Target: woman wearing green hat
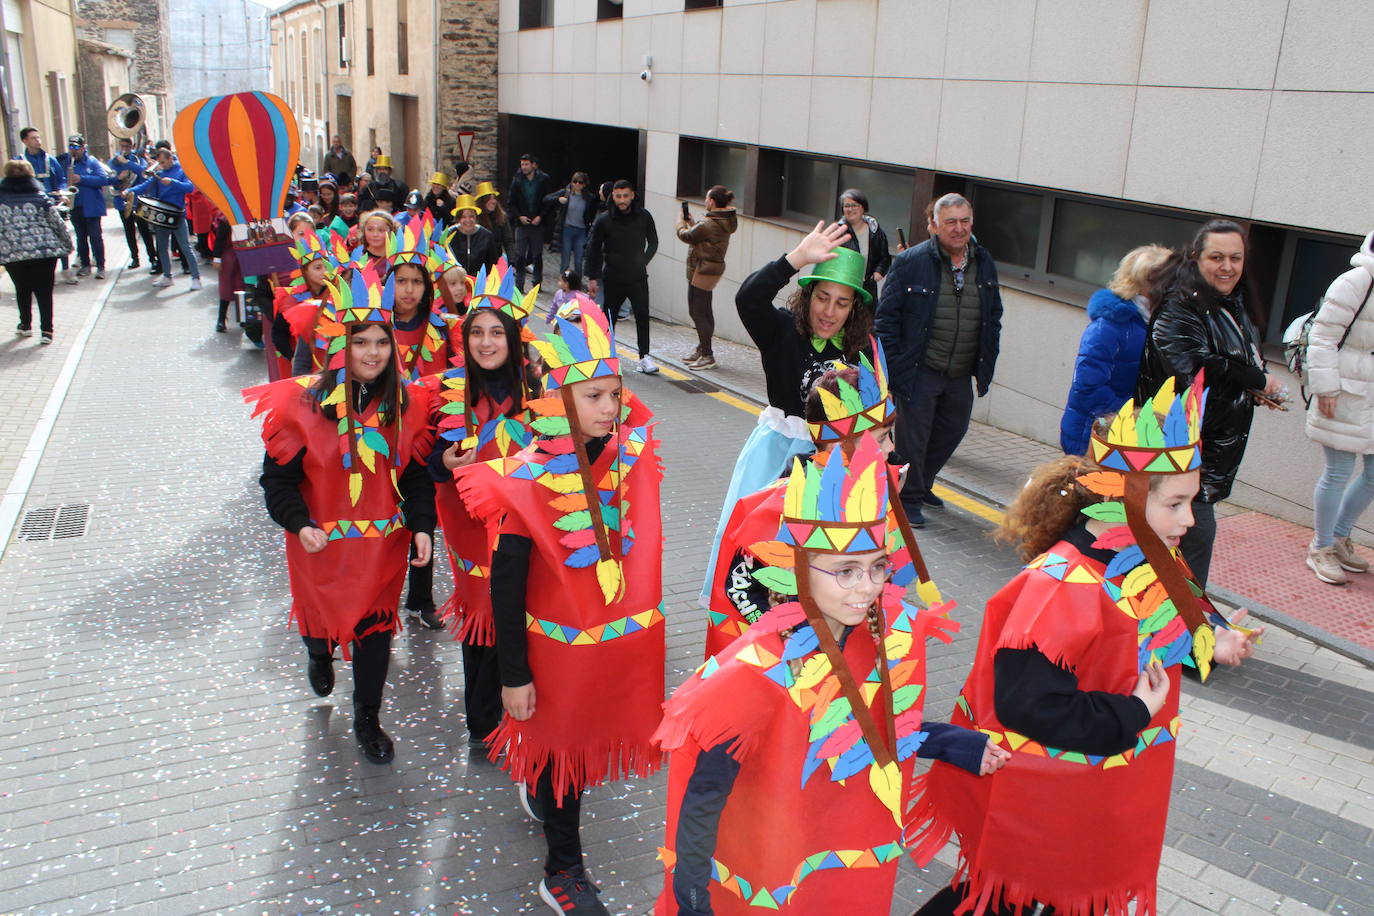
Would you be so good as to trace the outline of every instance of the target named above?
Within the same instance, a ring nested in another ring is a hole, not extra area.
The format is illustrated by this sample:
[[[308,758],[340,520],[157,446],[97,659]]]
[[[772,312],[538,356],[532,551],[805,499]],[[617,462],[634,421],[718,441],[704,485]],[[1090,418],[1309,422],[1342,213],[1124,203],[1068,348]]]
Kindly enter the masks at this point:
[[[701,596],[703,606],[708,605],[716,558],[715,554],[730,513],[738,499],[777,479],[787,470],[793,457],[815,451],[804,416],[804,402],[811,388],[838,359],[856,365],[861,354],[874,359],[870,344],[872,297],[864,288],[865,258],[857,251],[843,246],[850,233],[841,221],[827,226],[822,220],[792,251],[755,271],[743,282],[736,296],[737,313],[761,355],[769,404],[760,415],[758,424],[742,449],[728,487]],[[802,277],[785,307],[776,307],[773,301],[796,273],[808,265],[816,265],[810,274]]]

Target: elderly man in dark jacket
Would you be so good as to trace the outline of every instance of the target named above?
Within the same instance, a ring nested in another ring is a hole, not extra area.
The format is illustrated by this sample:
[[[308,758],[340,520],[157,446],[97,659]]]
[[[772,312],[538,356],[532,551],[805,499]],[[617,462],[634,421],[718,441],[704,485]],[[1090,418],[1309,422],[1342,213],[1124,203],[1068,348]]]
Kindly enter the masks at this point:
[[[935,202],[930,228],[933,237],[897,255],[884,284],[875,317],[875,330],[886,351],[891,389],[898,399],[897,448],[910,467],[901,496],[913,527],[924,525],[923,506],[939,507],[944,503],[930,491],[938,473],[966,434],[972,411],[975,383],[978,397],[989,391],[998,354],[1003,309],[993,256],[973,238],[973,210],[968,201],[959,194],[947,194]]]

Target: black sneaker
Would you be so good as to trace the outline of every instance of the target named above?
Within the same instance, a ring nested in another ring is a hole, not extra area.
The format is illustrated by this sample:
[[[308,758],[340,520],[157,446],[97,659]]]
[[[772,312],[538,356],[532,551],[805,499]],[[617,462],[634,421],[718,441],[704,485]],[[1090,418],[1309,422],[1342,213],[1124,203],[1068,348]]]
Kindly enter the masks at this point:
[[[609,916],[609,912],[600,902],[598,888],[587,877],[581,865],[543,877],[539,886],[540,898],[556,913],[577,916]]]
[[[922,509],[920,505],[911,506],[913,505],[903,504],[910,524],[913,529],[917,529],[924,528],[926,523],[924,518]]]
[[[161,268],[160,263],[155,262],[150,265],[148,272],[149,275],[154,276],[161,273]]]
[[[922,503],[926,506],[934,508],[943,508],[945,504],[944,500],[937,496],[932,492],[927,492],[922,497]]]
[[[310,686],[317,695],[323,697],[331,694],[335,684],[332,656],[321,656],[309,655],[307,673]]]
[[[412,608],[407,608],[407,614],[411,619],[419,621],[426,629],[437,630],[443,629],[444,623],[440,615],[434,606],[418,609]]]

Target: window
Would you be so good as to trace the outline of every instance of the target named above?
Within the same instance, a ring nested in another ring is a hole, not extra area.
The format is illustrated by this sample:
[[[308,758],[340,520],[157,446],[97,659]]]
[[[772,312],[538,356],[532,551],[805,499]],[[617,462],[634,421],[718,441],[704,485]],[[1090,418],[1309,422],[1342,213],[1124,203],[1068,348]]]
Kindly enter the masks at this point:
[[[365,55],[366,61],[366,75],[371,76],[375,75],[375,55],[373,9],[372,0],[367,0],[366,5]]]
[[[1105,285],[1126,253],[1138,246],[1153,243],[1171,246],[1190,242],[1201,220],[1092,203],[1071,199],[1056,200],[1048,264],[1048,273],[1070,277],[1097,286]]]
[[[1351,256],[1360,246],[1363,241],[1353,236],[1347,241],[1298,237],[1295,242],[1291,273],[1284,298],[1282,315],[1277,328],[1278,335],[1297,317],[1317,308],[1331,283],[1335,278],[1349,269]],[[1269,340],[1275,340],[1274,322],[1271,322]]]
[[[49,71],[47,78],[53,122],[53,131],[52,135],[56,141],[63,141],[68,131],[68,126],[72,123],[69,110],[67,93],[68,85],[68,78],[66,74],[59,71]],[[119,93],[115,91],[114,96],[118,97]]]
[[[518,28],[522,30],[546,27],[552,25],[553,19],[552,10],[553,0],[519,0]]]
[[[597,20],[616,19],[623,18],[623,0],[597,0]]]
[[[1032,269],[1036,267],[1044,196],[993,185],[977,185],[974,192],[973,204],[975,209],[974,232],[979,242],[991,251],[997,261]]]
[[[830,219],[834,213],[838,194],[837,181],[838,164],[834,161],[787,153],[784,160],[784,186],[783,215],[810,223],[822,219]]]
[[[890,248],[895,251],[898,241],[898,227],[905,233],[912,222],[911,205],[913,190],[913,174],[909,171],[903,172],[891,171],[841,163],[839,167],[838,190],[832,208],[835,218],[840,218],[838,194],[849,188],[856,188],[864,192],[869,202],[869,214],[875,219],[888,236]]]
[[[409,0],[400,0],[397,12],[397,47],[398,73],[404,75],[409,73],[408,19],[408,12]]]
[[[684,10],[690,11],[691,10],[721,8],[723,4],[722,0],[684,0]]]
[[[340,70],[346,70],[351,58],[348,41],[346,5],[341,5],[337,7],[338,20],[339,64]]]
[[[309,65],[309,46],[307,33],[302,31],[300,43],[301,61],[300,77],[302,112],[306,117],[310,117],[310,101],[308,89],[308,84],[313,79]]]
[[[315,118],[322,120],[327,117],[324,106],[322,82],[326,59],[324,51],[324,43],[322,29],[318,26],[313,29],[314,52],[320,69],[311,76],[314,83],[314,102]]]
[[[747,178],[748,151],[745,147],[726,144],[692,138],[684,137],[679,139],[679,171],[677,185],[677,196],[694,200],[701,199],[707,189],[716,184],[722,184],[735,194],[739,205]]]

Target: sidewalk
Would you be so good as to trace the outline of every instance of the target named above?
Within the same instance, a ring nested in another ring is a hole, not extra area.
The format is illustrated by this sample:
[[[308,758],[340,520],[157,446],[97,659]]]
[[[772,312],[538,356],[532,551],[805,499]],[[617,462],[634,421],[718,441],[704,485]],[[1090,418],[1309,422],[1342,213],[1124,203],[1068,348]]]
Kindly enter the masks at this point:
[[[1374,667],[1374,574],[1351,575],[1351,585],[1335,587],[1319,582],[1305,565],[1306,546],[1312,530],[1226,502],[1218,507],[1218,535],[1209,591],[1230,605],[1249,608],[1253,615],[1293,631],[1325,647]],[[960,447],[938,478],[944,485],[1000,510],[1014,498],[1033,468],[1062,454],[1056,447],[974,421]],[[764,375],[755,348],[719,339],[713,345],[719,369],[693,373],[680,360],[697,345],[693,328],[654,320],[652,334],[653,354],[659,361],[717,387],[759,404],[766,403]],[[621,343],[633,345],[633,320],[618,321]]]

